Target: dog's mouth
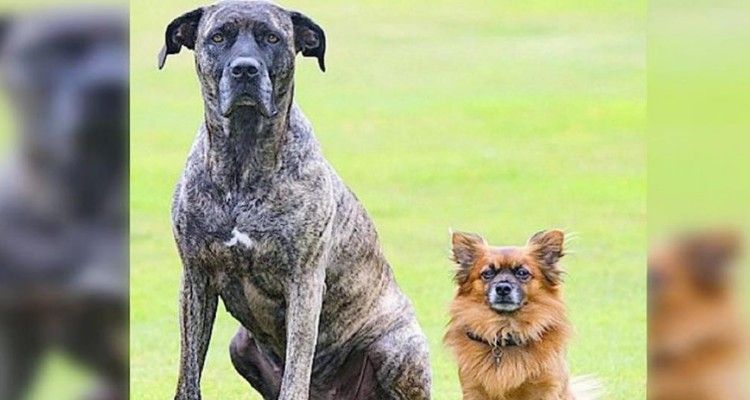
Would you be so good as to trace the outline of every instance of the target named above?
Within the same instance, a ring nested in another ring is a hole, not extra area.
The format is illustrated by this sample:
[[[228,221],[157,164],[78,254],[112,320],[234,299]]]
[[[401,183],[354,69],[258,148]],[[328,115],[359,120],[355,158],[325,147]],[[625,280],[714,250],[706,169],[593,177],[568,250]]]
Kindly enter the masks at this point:
[[[502,301],[497,301],[490,303],[490,306],[493,310],[504,313],[509,313],[517,311],[523,307],[523,303],[506,300],[500,300]]]
[[[523,307],[526,302],[525,294],[516,291],[506,294],[499,294],[492,290],[487,295],[487,301],[490,307],[495,311],[503,313],[509,313],[517,311]]]
[[[248,92],[243,92],[236,95],[230,100],[225,102],[225,106],[221,108],[223,117],[230,117],[236,112],[247,111],[251,109],[255,109],[266,118],[273,118],[278,112],[275,103],[270,97],[267,99],[256,100],[257,97]]]
[[[255,106],[257,105],[256,101],[252,98],[250,94],[244,93],[237,96],[235,101],[234,104],[235,107],[246,106]]]
[[[273,84],[267,72],[264,71],[262,75],[247,81],[239,82],[234,81],[226,76],[222,77],[219,90],[220,96],[219,102],[222,115],[227,118],[239,111],[244,112],[255,111],[267,118],[271,118],[277,115],[278,111],[275,100]]]
[[[224,112],[224,116],[227,117],[229,116],[238,109],[243,108],[248,108],[257,107],[258,103],[249,93],[241,93],[235,97],[234,101],[232,101],[228,109]]]

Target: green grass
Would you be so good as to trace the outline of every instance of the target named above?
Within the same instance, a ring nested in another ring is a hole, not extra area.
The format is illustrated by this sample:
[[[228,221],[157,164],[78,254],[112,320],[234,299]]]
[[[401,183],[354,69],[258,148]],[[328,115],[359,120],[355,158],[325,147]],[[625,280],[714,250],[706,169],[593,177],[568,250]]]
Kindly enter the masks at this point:
[[[493,244],[521,244],[538,229],[561,227],[578,234],[565,263],[568,270],[566,298],[577,333],[568,354],[574,374],[597,374],[605,381],[611,400],[645,398],[645,269],[646,217],[645,118],[645,2],[538,0],[520,2],[438,1],[381,2],[375,1],[285,2],[305,12],[325,28],[328,36],[327,73],[319,73],[313,60],[299,59],[296,99],[313,124],[327,158],[363,202],[378,227],[384,249],[400,284],[415,304],[421,324],[430,339],[435,400],[461,398],[455,365],[441,342],[453,289],[447,256],[449,227],[482,232]],[[168,399],[175,387],[179,348],[177,298],[181,267],[173,243],[169,219],[170,196],[203,113],[190,52],[169,58],[164,72],[154,68],[166,23],[191,7],[183,1],[132,1],[131,272],[131,371],[133,399]],[[232,369],[226,348],[238,324],[221,307],[202,382],[204,398],[258,398]]]

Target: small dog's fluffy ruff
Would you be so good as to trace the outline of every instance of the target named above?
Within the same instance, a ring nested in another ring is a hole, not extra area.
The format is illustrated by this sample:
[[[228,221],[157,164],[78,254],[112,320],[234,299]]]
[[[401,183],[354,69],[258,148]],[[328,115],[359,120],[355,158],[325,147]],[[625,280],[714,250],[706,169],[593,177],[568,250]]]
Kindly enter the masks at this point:
[[[601,384],[593,377],[570,378],[565,358],[566,346],[572,330],[561,295],[562,271],[558,264],[564,253],[563,249],[564,233],[558,229],[536,233],[524,247],[493,247],[478,235],[458,232],[452,233],[452,257],[457,267],[455,277],[458,288],[450,309],[451,319],[444,340],[457,359],[464,400],[537,400],[541,399],[574,400],[598,399],[601,393]]]

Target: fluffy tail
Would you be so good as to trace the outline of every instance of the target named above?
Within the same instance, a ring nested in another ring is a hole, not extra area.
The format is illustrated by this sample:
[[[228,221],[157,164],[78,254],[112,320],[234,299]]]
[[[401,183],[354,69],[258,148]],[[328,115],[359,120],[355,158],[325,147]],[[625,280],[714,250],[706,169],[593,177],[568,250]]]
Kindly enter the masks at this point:
[[[596,400],[601,399],[604,393],[603,386],[600,380],[592,375],[585,375],[572,378],[570,384],[571,390],[575,400]]]

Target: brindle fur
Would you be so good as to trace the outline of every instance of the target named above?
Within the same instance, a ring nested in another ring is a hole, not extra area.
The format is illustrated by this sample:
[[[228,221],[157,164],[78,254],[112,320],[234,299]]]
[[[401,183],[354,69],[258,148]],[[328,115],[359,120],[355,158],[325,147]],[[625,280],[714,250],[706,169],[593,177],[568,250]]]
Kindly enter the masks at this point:
[[[407,297],[401,292],[381,251],[374,226],[361,204],[323,157],[308,121],[293,101],[295,54],[316,55],[299,44],[306,25],[320,28],[305,17],[267,2],[225,1],[190,12],[171,23],[160,60],[179,51],[170,38],[193,50],[205,105],[205,121],[199,131],[173,199],[173,229],[184,268],[181,295],[181,363],[176,399],[200,399],[199,383],[219,297],[241,325],[230,349],[236,369],[267,399],[429,399],[431,382],[427,343]],[[243,25],[265,22],[281,35],[282,44],[267,67],[276,115],[267,118],[255,105],[225,117],[221,110],[223,58],[208,42],[213,29],[228,21]],[[349,390],[358,384],[362,386],[357,394]],[[319,64],[323,68],[322,54],[318,51]]]

